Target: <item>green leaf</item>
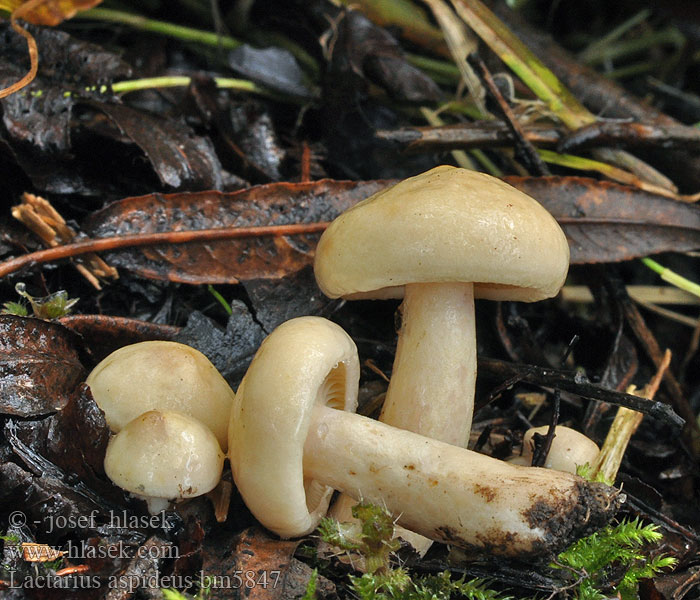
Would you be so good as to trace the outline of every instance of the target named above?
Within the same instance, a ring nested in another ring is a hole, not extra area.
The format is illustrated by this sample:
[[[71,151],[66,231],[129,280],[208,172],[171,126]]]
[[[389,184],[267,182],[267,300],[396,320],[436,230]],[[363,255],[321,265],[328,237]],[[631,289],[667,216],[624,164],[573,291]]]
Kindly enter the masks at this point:
[[[16,302],[10,301],[3,304],[3,309],[1,314],[6,314],[19,316],[24,317],[28,316],[28,312],[27,307],[23,304]]]
[[[315,600],[316,596],[317,583],[318,577],[318,569],[314,569],[311,575],[304,594],[301,600]]]

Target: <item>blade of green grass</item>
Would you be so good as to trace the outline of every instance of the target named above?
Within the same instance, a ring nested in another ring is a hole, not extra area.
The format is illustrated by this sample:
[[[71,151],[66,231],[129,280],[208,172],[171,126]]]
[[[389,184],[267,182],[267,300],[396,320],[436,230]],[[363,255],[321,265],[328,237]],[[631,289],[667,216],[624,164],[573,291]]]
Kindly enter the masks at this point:
[[[504,23],[479,0],[452,0],[452,4],[459,15],[494,52],[515,72],[540,100],[544,101],[552,112],[571,130],[597,121],[595,116],[589,112],[541,61],[506,27]]]
[[[646,257],[641,259],[642,263],[655,272],[665,281],[679,288],[696,296],[700,297],[700,285],[682,276],[668,268],[665,267],[650,258]]]

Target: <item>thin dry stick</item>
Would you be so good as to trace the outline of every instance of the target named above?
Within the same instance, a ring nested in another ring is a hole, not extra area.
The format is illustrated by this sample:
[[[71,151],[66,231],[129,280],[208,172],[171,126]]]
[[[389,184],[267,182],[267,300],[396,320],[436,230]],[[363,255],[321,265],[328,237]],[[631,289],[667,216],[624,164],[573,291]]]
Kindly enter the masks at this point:
[[[512,133],[516,147],[516,157],[518,152],[528,168],[536,175],[551,175],[550,171],[531,143],[527,140],[523,128],[518,121],[513,111],[501,93],[496,84],[489,69],[475,51],[467,57],[468,63],[477,70],[491,96],[495,101],[503,121]]]
[[[17,19],[22,18],[32,10],[43,3],[46,0],[30,0],[14,10],[10,18],[11,25],[14,31],[26,39],[30,61],[30,70],[18,81],[0,91],[0,99],[8,96],[20,90],[31,83],[34,79],[38,71],[38,49],[36,41],[33,36],[18,23]]]
[[[206,495],[212,503],[217,522],[222,523],[227,520],[232,492],[232,482],[222,479],[216,487],[206,494]]]
[[[200,243],[209,241],[255,237],[296,235],[323,232],[328,226],[329,222],[314,222],[309,223],[231,228],[223,228],[128,235],[86,240],[31,253],[0,263],[0,278],[17,271],[21,268],[95,252],[116,250],[121,248],[167,244]]]
[[[600,475],[605,481],[614,481],[618,471],[629,441],[643,419],[644,414],[624,407],[619,407],[602,448],[592,467],[592,476]],[[635,386],[630,386],[627,392],[650,400],[654,398],[665,372],[668,368],[671,358],[671,352],[667,349],[655,375],[652,379],[638,394],[635,390]]]

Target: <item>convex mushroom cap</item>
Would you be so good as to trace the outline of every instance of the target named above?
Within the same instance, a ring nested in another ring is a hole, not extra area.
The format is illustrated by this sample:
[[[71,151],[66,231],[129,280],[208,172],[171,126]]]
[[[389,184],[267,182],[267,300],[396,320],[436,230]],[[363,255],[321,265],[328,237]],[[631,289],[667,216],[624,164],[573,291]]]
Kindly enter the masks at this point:
[[[207,493],[217,485],[221,478],[224,456],[216,439],[210,429],[197,420],[180,413],[169,411],[148,411],[131,421],[110,439],[106,453],[104,464],[106,474],[116,485],[148,501],[151,512],[157,512],[167,506],[169,500],[189,498]]]
[[[237,391],[229,426],[229,455],[236,486],[252,512],[260,522],[283,537],[301,536],[313,531],[327,510],[334,489],[304,476],[303,463],[304,444],[312,421],[313,407],[319,405],[354,412],[357,406],[360,367],[356,347],[352,339],[338,326],[320,317],[300,317],[283,323],[263,341]]]
[[[147,341],[123,347],[110,354],[97,365],[87,378],[87,383],[98,406],[103,410],[108,425],[112,431],[118,432],[128,423],[138,416],[150,410],[176,411],[195,418],[210,428],[224,451],[227,446],[227,428],[234,392],[212,363],[199,351],[187,345],[168,341]]]
[[[592,465],[599,454],[599,449],[595,442],[580,432],[565,426],[557,425],[555,429],[554,437],[544,465],[545,468],[572,473],[576,473],[578,467],[587,464]],[[523,450],[521,455],[509,459],[509,463],[527,466],[531,465],[533,454],[533,439],[536,433],[542,436],[547,434],[549,427],[545,425],[527,430],[523,437]]]
[[[402,298],[405,284],[441,282],[473,282],[475,297],[497,300],[536,301],[556,296],[564,281],[569,267],[569,250],[566,238],[555,219],[534,199],[496,178],[477,172],[449,166],[439,166],[427,172],[405,180],[362,201],[336,218],[322,236],[317,247],[314,268],[319,287],[330,298]]]

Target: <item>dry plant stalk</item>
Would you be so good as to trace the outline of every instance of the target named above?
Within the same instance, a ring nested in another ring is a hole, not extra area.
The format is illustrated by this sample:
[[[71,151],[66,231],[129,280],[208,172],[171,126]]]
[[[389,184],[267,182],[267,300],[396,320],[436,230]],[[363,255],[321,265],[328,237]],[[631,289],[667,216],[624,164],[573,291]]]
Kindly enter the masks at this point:
[[[613,422],[599,454],[593,465],[591,474],[593,478],[599,475],[606,481],[614,481],[629,442],[642,420],[644,415],[637,411],[623,407],[619,407]],[[629,386],[626,392],[652,401],[660,385],[662,379],[669,366],[671,358],[671,352],[667,349],[656,373],[652,379],[641,391],[637,392],[634,385]]]
[[[101,2],[103,0],[70,0],[66,1],[50,0],[28,0],[24,2],[20,0],[13,0],[0,3],[2,8],[11,11],[10,22],[14,31],[26,39],[30,63],[29,71],[18,81],[5,88],[0,89],[0,98],[6,97],[22,89],[32,83],[38,73],[38,49],[37,42],[31,34],[18,23],[18,19],[37,25],[54,26],[75,15],[78,10],[85,10]]]
[[[12,207],[12,215],[42,240],[44,244],[51,248],[74,241],[76,234],[74,230],[68,226],[63,218],[47,200],[39,196],[25,192],[22,197],[22,204]],[[108,264],[96,254],[92,253],[85,256],[85,264],[75,264],[77,270],[98,290],[102,289],[97,277],[118,279],[118,273],[116,269]]]
[[[232,494],[233,484],[229,481],[222,479],[216,487],[206,494],[213,505],[215,517],[217,522],[222,523],[226,521],[227,519]]]
[[[470,31],[466,28],[465,24],[451,9],[444,0],[424,0],[431,10],[443,33],[453,59],[461,74],[462,79],[479,111],[487,114],[485,103],[485,91],[478,76],[467,62],[466,57],[477,50],[478,42]]]

